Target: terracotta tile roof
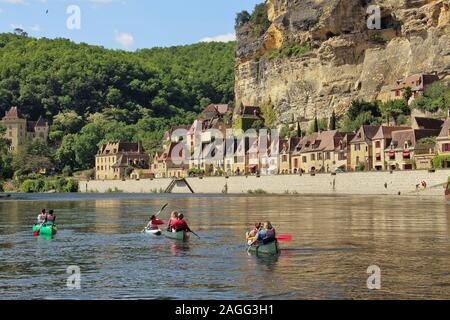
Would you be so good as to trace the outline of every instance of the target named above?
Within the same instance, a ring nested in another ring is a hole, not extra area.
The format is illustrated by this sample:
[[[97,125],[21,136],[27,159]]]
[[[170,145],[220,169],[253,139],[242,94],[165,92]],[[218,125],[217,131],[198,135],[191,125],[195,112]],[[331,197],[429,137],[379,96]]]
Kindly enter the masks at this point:
[[[408,148],[415,149],[418,141],[424,138],[435,137],[439,134],[439,130],[427,129],[410,129],[408,130],[396,131],[392,133],[392,138],[391,145],[396,149],[402,150],[405,149],[405,144],[407,144]],[[386,150],[391,150],[391,146],[388,146]]]
[[[438,140],[449,139],[450,135],[450,117],[446,119],[443,125],[439,135],[438,138]]]
[[[221,117],[223,116],[230,111],[230,109],[229,105],[225,104],[210,104],[210,105],[206,107],[202,114],[203,117],[207,119],[211,119],[217,117]]]
[[[124,142],[121,141],[117,142],[111,142],[107,144],[104,144],[100,149],[99,154],[102,155],[114,154],[127,153],[144,153],[144,151],[142,147],[140,142],[136,143],[130,142]]]
[[[12,119],[17,119],[18,117],[18,112],[17,107],[11,107],[10,110],[5,113],[5,117],[3,118]]]
[[[365,125],[360,128],[351,142],[350,141],[351,144],[365,142],[365,143],[370,144],[373,139],[373,138],[379,129],[380,126],[377,126]]]
[[[372,140],[387,139],[391,139],[392,135],[392,132],[397,131],[412,129],[410,127],[396,126],[380,126],[377,132],[373,138],[372,139]]]

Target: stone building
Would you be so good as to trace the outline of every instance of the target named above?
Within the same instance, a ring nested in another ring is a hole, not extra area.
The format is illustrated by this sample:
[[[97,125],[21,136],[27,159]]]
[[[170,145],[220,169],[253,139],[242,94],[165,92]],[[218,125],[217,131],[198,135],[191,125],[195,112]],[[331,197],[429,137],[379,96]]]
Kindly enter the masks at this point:
[[[373,161],[373,148],[372,141],[380,126],[373,126],[363,125],[358,131],[353,139],[350,143],[350,170],[355,171],[362,168],[363,165],[365,170],[371,170],[373,167],[372,159]]]
[[[149,155],[145,152],[140,143],[124,142],[118,141],[120,142],[111,142],[102,146],[95,157],[96,180],[112,180],[125,179],[129,173],[136,169],[149,169]]]
[[[10,150],[12,152],[16,152],[21,145],[28,139],[32,139],[36,138],[40,139],[45,142],[47,141],[49,133],[49,127],[48,122],[41,117],[36,121],[29,121],[19,116],[17,107],[12,107],[5,115],[2,120],[2,123],[6,130],[5,137],[11,141]]]
[[[435,155],[434,149],[435,147],[434,143],[423,143],[423,139],[435,137],[439,135],[439,130],[431,129],[409,129],[409,130],[392,131],[392,139],[390,145],[385,150],[385,156],[388,168],[391,170],[403,170],[426,169],[430,169],[432,166],[432,160]]]

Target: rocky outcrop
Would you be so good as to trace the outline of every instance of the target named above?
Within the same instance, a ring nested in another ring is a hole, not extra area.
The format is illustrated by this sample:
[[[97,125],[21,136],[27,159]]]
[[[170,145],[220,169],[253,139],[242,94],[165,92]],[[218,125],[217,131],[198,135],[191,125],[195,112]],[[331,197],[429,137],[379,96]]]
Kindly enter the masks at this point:
[[[237,29],[236,72],[236,104],[256,105],[271,102],[274,106],[280,122],[288,122],[312,118],[316,112],[319,117],[329,117],[333,110],[343,114],[353,99],[387,99],[395,81],[411,74],[422,72],[439,72],[450,71],[450,0],[266,0],[266,7],[271,26],[263,36],[256,38],[252,35],[251,28],[245,25]],[[308,44],[313,48],[310,52],[300,55],[272,54],[277,50],[293,44]],[[381,29],[370,30],[367,23],[370,13],[367,8],[371,5],[377,5],[381,10]]]

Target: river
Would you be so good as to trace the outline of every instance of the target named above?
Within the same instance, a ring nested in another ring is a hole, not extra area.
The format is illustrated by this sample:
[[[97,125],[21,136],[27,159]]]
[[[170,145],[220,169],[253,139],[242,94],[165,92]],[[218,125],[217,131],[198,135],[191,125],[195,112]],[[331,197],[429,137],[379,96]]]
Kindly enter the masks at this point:
[[[53,195],[24,195],[20,198],[0,201],[0,299],[428,299],[450,299],[450,207],[442,200],[409,197],[317,196],[226,196],[95,194]],[[190,226],[201,238],[192,237],[188,244],[178,244],[161,237],[153,237],[140,233],[149,216],[167,201],[170,206],[161,216],[166,222],[169,210],[178,210],[186,215]],[[281,243],[282,253],[277,257],[264,258],[248,255],[243,242],[244,233],[255,221],[271,220],[279,234],[291,234],[294,240]],[[50,240],[32,236],[31,226],[41,208],[55,209],[59,230],[57,235]],[[381,290],[369,290],[367,286],[368,267],[376,265],[381,269]],[[78,266],[81,272],[80,289],[72,290],[67,287],[68,266]]]

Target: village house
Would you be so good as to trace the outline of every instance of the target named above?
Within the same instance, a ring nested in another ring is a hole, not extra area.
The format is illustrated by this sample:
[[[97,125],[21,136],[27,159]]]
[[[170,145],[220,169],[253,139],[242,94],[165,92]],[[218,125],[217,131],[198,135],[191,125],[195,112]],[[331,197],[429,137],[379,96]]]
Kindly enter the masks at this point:
[[[249,165],[248,158],[248,151],[250,146],[250,142],[248,138],[244,138],[242,139],[237,139],[236,144],[236,150],[233,163],[233,174],[236,175],[247,175],[249,171],[248,168],[248,163]]]
[[[434,149],[434,144],[427,142],[423,143],[422,139],[435,137],[439,135],[440,130],[426,129],[410,129],[406,130],[396,131],[392,132],[392,139],[390,144],[385,151],[385,156],[389,170],[403,170],[426,169],[432,168],[432,160],[435,156]]]
[[[336,166],[335,164],[336,169],[339,169],[345,172],[350,170],[351,165],[350,161],[351,161],[350,153],[351,151],[351,147],[350,143],[354,138],[356,134],[353,132],[349,132],[347,133],[341,133],[341,139],[339,139],[338,145],[336,148],[335,152]]]
[[[279,147],[278,139],[271,139],[267,137],[260,137],[260,146],[263,145],[261,139],[268,138],[265,144],[266,148],[262,149],[260,148],[259,152],[260,174],[265,176],[270,175],[277,175],[279,167],[278,163],[279,159],[278,157],[279,151]]]
[[[153,164],[152,168],[156,168],[155,176],[158,178],[183,178],[187,177],[187,171],[189,166],[186,159],[186,149],[181,143],[171,142],[165,149],[160,156],[155,158],[157,162]]]
[[[97,180],[112,180],[125,179],[135,169],[149,169],[149,156],[143,149],[140,142],[136,143],[118,141],[120,142],[111,142],[102,146],[99,150],[95,158],[95,166],[96,172],[95,176]]]
[[[214,119],[223,118],[229,113],[233,111],[232,110],[230,106],[226,104],[211,104],[206,107],[204,111],[202,112],[201,117],[204,120],[210,120]]]
[[[377,132],[374,136],[372,140],[372,147],[373,151],[372,158],[372,165],[375,170],[380,171],[387,170],[387,166],[386,155],[385,151],[387,147],[391,145],[392,137],[392,133],[396,131],[400,131],[410,129],[412,129],[408,127],[392,126],[380,126]]]
[[[431,74],[423,73],[418,73],[420,74],[415,74],[408,77],[404,79],[398,80],[396,81],[394,89],[392,89],[392,98],[398,99],[402,97],[404,92],[407,88],[411,88],[412,94],[411,100],[412,100],[423,94],[427,87],[436,81],[440,80],[439,76],[435,73]]]
[[[280,139],[279,142],[278,169],[278,173],[281,174],[290,174],[291,172],[290,144],[291,140],[289,139]]]
[[[260,121],[264,123],[265,118],[264,120],[263,114],[260,107],[258,106],[245,106],[241,105],[239,112],[239,116],[237,120],[237,128],[245,131],[251,129],[253,125],[256,121]]]
[[[49,133],[49,127],[48,122],[41,117],[36,121],[29,121],[26,119],[20,118],[17,107],[13,107],[8,111],[6,113],[2,120],[2,123],[6,130],[4,137],[11,141],[10,148],[10,152],[16,152],[21,145],[28,139],[32,139],[36,138],[40,139],[45,142],[47,141]]]
[[[301,161],[300,165],[302,172],[310,173],[321,172],[327,172],[325,173],[335,172],[338,168],[342,167],[346,168],[347,161],[346,157],[347,153],[345,150],[347,146],[343,142],[346,137],[347,133],[341,133],[336,130],[324,131],[320,133],[315,133],[303,139],[297,147],[300,151]]]
[[[450,117],[448,117],[444,123],[438,137],[437,138],[437,152],[439,156],[450,156]],[[444,169],[445,168],[450,168],[450,160],[445,160],[443,164]]]
[[[376,126],[364,125],[358,131],[353,139],[350,143],[350,171],[365,170],[371,170],[373,167],[372,158],[373,160],[373,146],[372,142],[373,138],[378,131],[380,126]]]

